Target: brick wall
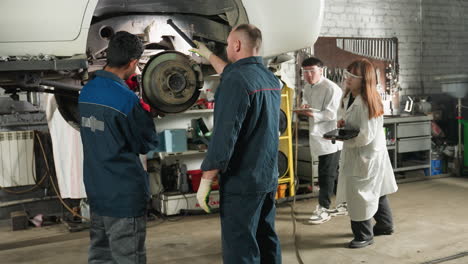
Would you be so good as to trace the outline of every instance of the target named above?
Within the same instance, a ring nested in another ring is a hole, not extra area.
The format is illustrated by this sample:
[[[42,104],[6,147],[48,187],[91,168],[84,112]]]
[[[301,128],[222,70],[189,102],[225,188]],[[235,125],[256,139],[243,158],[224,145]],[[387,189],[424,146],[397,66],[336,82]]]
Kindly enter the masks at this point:
[[[439,93],[441,91],[437,82],[432,81],[432,77],[436,75],[449,74],[468,73],[468,1],[464,0],[423,0],[423,61],[422,70],[425,89],[426,93]]]
[[[422,7],[419,0],[326,0],[324,18],[320,35],[331,37],[381,37],[386,38],[397,37],[399,42],[400,81],[402,89],[401,95],[429,94],[440,93],[439,85],[431,79],[435,75],[454,73],[468,73],[468,19],[466,15],[468,11],[468,1],[458,0],[422,0]]]

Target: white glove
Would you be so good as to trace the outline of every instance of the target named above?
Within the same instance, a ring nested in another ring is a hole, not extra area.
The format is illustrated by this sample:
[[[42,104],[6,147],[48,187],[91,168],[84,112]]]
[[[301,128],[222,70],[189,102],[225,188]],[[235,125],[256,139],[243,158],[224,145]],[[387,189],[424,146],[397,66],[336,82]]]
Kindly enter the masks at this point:
[[[213,180],[206,179],[202,178],[197,193],[197,199],[200,206],[205,212],[210,213],[211,213],[211,208],[209,205],[209,196],[211,192],[211,188]]]
[[[205,44],[197,41],[193,41],[197,46],[197,48],[193,48],[188,51],[198,54],[202,57],[206,58],[208,60],[212,53],[206,46]]]

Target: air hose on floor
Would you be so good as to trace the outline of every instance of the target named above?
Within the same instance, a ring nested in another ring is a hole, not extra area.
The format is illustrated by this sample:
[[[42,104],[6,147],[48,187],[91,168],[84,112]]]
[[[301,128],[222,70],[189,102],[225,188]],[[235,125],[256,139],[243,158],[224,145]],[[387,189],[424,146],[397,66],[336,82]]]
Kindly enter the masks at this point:
[[[52,186],[57,196],[62,204],[73,216],[78,217],[87,221],[90,221],[90,219],[81,215],[77,213],[65,203],[61,197],[60,193],[55,185],[49,165],[46,153],[41,139],[36,132],[35,135],[38,140],[40,147],[44,160],[46,167],[47,174],[49,175]]]

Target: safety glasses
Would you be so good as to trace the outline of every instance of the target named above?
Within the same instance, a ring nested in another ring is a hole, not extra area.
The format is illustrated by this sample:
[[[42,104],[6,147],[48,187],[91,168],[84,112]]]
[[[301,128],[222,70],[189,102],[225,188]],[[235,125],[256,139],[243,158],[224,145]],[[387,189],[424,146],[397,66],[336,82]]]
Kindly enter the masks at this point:
[[[344,72],[344,79],[354,78],[358,79],[362,79],[362,76],[355,75],[346,70]]]
[[[302,67],[302,71],[304,74],[308,73],[312,73],[320,71],[321,68],[307,69],[303,69]]]

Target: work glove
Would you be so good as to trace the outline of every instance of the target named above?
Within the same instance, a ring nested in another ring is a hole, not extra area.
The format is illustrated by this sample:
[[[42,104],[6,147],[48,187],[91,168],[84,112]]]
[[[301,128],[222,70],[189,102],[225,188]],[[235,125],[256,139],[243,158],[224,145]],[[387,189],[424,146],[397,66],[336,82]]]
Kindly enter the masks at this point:
[[[140,100],[140,104],[144,110],[151,113],[151,109],[150,105],[145,102],[144,101],[141,97]]]
[[[213,180],[206,179],[202,178],[197,193],[197,199],[200,206],[205,212],[210,213],[211,213],[211,208],[209,205],[209,196],[211,192],[211,188],[213,181]]]
[[[197,48],[193,48],[188,51],[195,53],[208,60],[212,53],[206,46],[205,44],[197,41],[193,41],[197,46]]]
[[[139,84],[137,79],[138,79],[136,72],[135,74],[132,74],[125,82],[130,89],[135,92],[138,92],[139,90]]]

